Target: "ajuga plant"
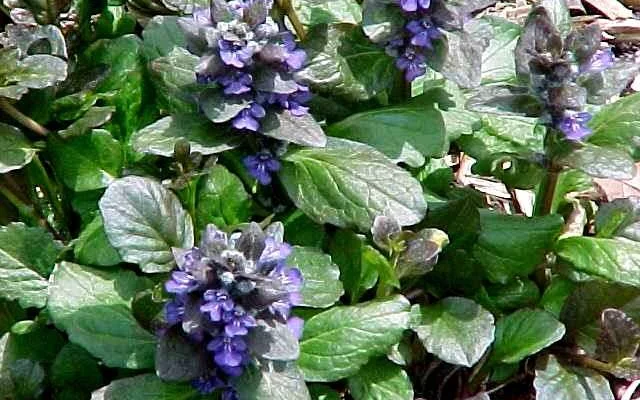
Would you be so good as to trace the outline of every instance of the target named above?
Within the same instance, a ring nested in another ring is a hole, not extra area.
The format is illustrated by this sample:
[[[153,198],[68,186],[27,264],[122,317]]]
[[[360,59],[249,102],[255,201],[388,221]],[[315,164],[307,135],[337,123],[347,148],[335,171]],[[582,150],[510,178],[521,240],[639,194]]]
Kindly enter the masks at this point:
[[[640,68],[626,53],[623,36],[614,40],[580,18],[572,18],[564,0],[535,1],[525,22],[498,18],[492,1],[268,0],[6,0],[2,5],[0,85],[0,399],[107,400],[215,399],[232,400],[374,400],[634,399],[640,377],[640,200],[603,191],[596,182],[633,178],[639,157],[640,95],[632,89]]]

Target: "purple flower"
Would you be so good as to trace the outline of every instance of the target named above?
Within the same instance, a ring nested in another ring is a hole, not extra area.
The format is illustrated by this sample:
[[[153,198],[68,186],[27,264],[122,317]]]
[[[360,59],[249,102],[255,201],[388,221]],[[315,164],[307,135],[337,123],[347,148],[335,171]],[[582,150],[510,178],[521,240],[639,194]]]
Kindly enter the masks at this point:
[[[196,79],[197,83],[202,84],[209,84],[215,82],[215,78],[210,74],[198,74],[200,73],[196,74]]]
[[[221,367],[236,367],[241,366],[247,355],[247,346],[244,340],[240,337],[230,337],[225,335],[221,335],[213,339],[207,346],[208,350],[214,353],[214,360],[217,365]]]
[[[592,116],[587,112],[579,112],[575,113],[571,112],[565,112],[565,114],[557,124],[557,128],[563,133],[568,140],[575,141],[580,141],[592,133],[591,129],[586,124],[591,120]]]
[[[207,26],[213,26],[211,11],[211,7],[198,7],[194,9],[192,15],[193,19],[198,25]]]
[[[431,3],[431,0],[400,0],[400,5],[403,10],[407,12],[413,12],[418,11],[419,8],[423,10],[425,10],[429,8]]]
[[[291,316],[287,321],[287,325],[289,329],[299,341],[302,338],[304,325],[304,320],[301,318],[295,316]]]
[[[208,290],[204,293],[203,297],[206,302],[200,307],[200,311],[204,313],[208,313],[211,320],[215,322],[221,321],[225,312],[231,312],[234,308],[234,303],[227,291],[223,289],[217,290]]]
[[[217,78],[217,82],[224,87],[224,93],[228,95],[237,95],[245,93],[251,91],[251,85],[253,81],[252,75],[248,73],[240,71],[233,71]]]
[[[238,400],[238,397],[236,391],[232,388],[228,388],[222,393],[221,400]]]
[[[431,49],[433,46],[432,41],[440,38],[442,35],[441,31],[433,24],[429,18],[423,18],[420,20],[411,20],[406,26],[406,28],[412,35],[410,42],[413,46],[423,47]]]
[[[265,247],[258,261],[258,267],[260,271],[265,271],[269,270],[269,267],[273,267],[276,265],[282,264],[292,252],[292,248],[288,243],[280,242],[271,237],[267,237],[265,240]]]
[[[248,107],[242,110],[232,121],[232,125],[237,129],[245,129],[250,130],[255,132],[259,130],[260,126],[258,119],[263,118],[266,114],[265,109],[259,104],[254,102]]]
[[[176,296],[174,299],[166,303],[164,309],[165,320],[166,320],[168,324],[173,325],[180,323],[183,319],[185,312],[185,301],[184,297],[180,296]]]
[[[243,162],[249,173],[253,177],[262,185],[269,185],[272,181],[272,174],[276,172],[280,169],[280,162],[274,158],[271,152],[265,150],[253,155],[245,157]]]
[[[189,293],[197,289],[200,283],[190,274],[186,272],[177,270],[179,271],[173,271],[169,280],[165,284],[166,291],[170,293],[179,294],[184,294]]]
[[[241,42],[235,42],[221,39],[218,42],[221,60],[227,65],[233,66],[237,68],[242,68],[249,64],[253,55],[253,51],[245,44]]]
[[[192,386],[202,394],[205,395],[213,393],[216,390],[222,388],[226,386],[224,382],[220,378],[215,375],[211,376],[201,377],[192,381]]]
[[[257,326],[255,318],[247,314],[242,307],[237,306],[231,311],[225,312],[223,315],[223,320],[225,324],[225,335],[231,337],[248,335],[249,329]]]
[[[424,75],[426,71],[426,57],[422,54],[416,51],[416,49],[412,47],[407,47],[403,55],[396,60],[396,66],[405,73],[405,79],[410,82],[420,76]]]
[[[267,275],[279,284],[281,290],[287,293],[287,295],[281,297],[270,305],[269,309],[272,314],[279,316],[284,319],[288,319],[292,306],[298,305],[303,301],[300,292],[303,282],[302,273],[296,268],[290,268],[283,265],[278,265]]]
[[[579,69],[581,73],[596,73],[601,72],[613,66],[614,62],[614,57],[611,47],[606,49],[601,49],[596,51],[589,60],[582,64],[581,64]]]
[[[287,32],[283,36],[282,40],[284,49],[286,50],[285,57],[285,62],[291,70],[298,70],[303,66],[307,56],[305,51],[301,49],[298,49],[296,43],[292,34]]]

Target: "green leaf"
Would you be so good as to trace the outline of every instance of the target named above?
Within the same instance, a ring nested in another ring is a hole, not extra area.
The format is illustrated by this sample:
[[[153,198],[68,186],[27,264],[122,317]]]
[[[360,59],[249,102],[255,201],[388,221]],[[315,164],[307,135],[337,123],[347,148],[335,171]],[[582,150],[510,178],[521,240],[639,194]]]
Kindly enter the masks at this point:
[[[18,62],[16,68],[3,76],[3,82],[15,82],[18,88],[24,88],[41,89],[52,86],[58,82],[65,80],[67,76],[67,63],[63,60],[54,56],[43,54],[37,54],[28,56]],[[21,96],[10,96],[12,98],[17,99]],[[27,93],[25,91],[20,94]]]
[[[105,232],[102,217],[98,214],[83,230],[75,243],[74,250],[75,259],[79,262],[83,264],[99,266],[111,266],[119,264],[121,260],[120,256],[115,248],[111,244],[108,239]]]
[[[363,231],[368,231],[375,216],[384,214],[395,219],[402,225],[411,225],[421,221],[426,211],[426,205],[420,184],[404,170],[396,166],[385,156],[369,146],[341,139],[330,138],[325,149],[296,149],[283,156],[283,164],[280,176],[283,184],[296,206],[317,222],[322,223],[330,223],[341,227],[354,226]]]
[[[258,367],[250,367],[243,374],[235,386],[239,400],[267,399],[272,400],[288,400],[292,399],[301,400],[310,400],[311,398],[300,370],[294,363],[270,362],[264,362]]]
[[[328,95],[342,97],[349,101],[359,101],[368,100],[380,95],[384,95],[393,88],[398,72],[393,62],[393,58],[387,55],[382,47],[371,43],[363,34],[359,27],[340,25],[316,26],[309,32],[307,41],[303,45],[308,54],[308,60],[304,68],[296,73],[296,78],[302,83],[309,85],[315,92]]]
[[[135,151],[167,157],[173,157],[175,145],[179,142],[185,141],[189,143],[192,152],[198,152],[204,155],[220,153],[234,148],[237,142],[234,138],[206,119],[197,114],[176,114],[159,120],[134,133],[131,138],[131,143]]]
[[[362,12],[360,6],[356,0],[321,0],[305,1],[297,0],[292,2],[294,10],[298,16],[302,24],[310,27],[321,24],[347,24],[358,25],[362,19]]]
[[[593,181],[591,177],[583,172],[578,170],[566,170],[559,173],[557,180],[551,207],[551,213],[556,213],[563,207],[570,204],[577,195],[590,192],[594,190],[593,185]]]
[[[348,385],[352,397],[356,400],[414,400],[414,394],[411,382],[406,372],[399,366],[384,359],[377,359],[371,361],[366,365],[355,375],[349,378]]]
[[[490,363],[516,363],[529,356],[534,354],[556,342],[564,336],[565,328],[563,324],[557,320],[550,314],[545,311],[530,309],[522,309],[500,319],[496,322],[495,340],[490,359]]]
[[[230,172],[222,165],[216,165],[200,180],[197,194],[196,211],[197,231],[203,231],[207,224],[212,223],[222,229],[249,221],[251,216],[252,202],[241,181],[238,177]]]
[[[327,137],[317,121],[309,114],[298,116],[293,115],[288,109],[280,112],[268,113],[262,122],[260,129],[260,133],[273,138],[286,141],[304,146],[323,147],[326,145]]]
[[[600,334],[601,313],[608,308],[620,309],[634,318],[639,318],[637,303],[640,295],[640,290],[634,287],[596,280],[579,284],[567,298],[562,308],[560,315],[561,321],[567,325],[567,337],[591,354],[595,354],[597,338]]]
[[[336,303],[344,293],[342,282],[340,280],[340,271],[337,265],[333,263],[330,256],[325,254],[321,250],[314,248],[295,246],[292,253],[287,260],[288,265],[297,267],[301,271],[304,278],[304,284],[301,292],[303,301],[300,306],[319,308],[326,308]]]
[[[597,112],[589,123],[590,128],[593,130],[593,134],[588,138],[588,142],[598,146],[614,148],[624,151],[634,150],[637,156],[640,145],[633,140],[640,135],[640,92],[632,95],[623,97],[619,100],[611,104],[606,105]]]
[[[97,129],[87,135],[69,138],[65,140],[52,137],[49,142],[49,149],[53,163],[64,184],[75,191],[89,191],[106,187],[119,176],[124,163],[123,149],[119,142],[113,138],[107,130]]]
[[[540,296],[539,288],[534,282],[529,279],[524,279],[516,278],[504,284],[486,284],[480,292],[481,294],[476,298],[481,304],[486,306],[489,310],[494,311],[503,312],[525,307],[535,305]]]
[[[109,186],[100,202],[100,208],[105,225],[105,231],[110,242],[118,251],[124,261],[139,264],[143,272],[149,273],[169,271],[175,264],[171,247],[189,248],[193,246],[194,237],[191,217],[185,212],[176,196],[157,182],[147,178],[129,176],[116,181]]]
[[[435,304],[420,307],[420,320],[412,328],[417,334],[427,351],[434,354],[444,361],[456,365],[470,367],[477,363],[493,341],[495,328],[493,315],[471,300],[459,297],[448,297]]]
[[[640,198],[636,197],[631,197],[624,199],[617,199],[611,202],[603,204],[598,211],[595,218],[595,225],[597,237],[612,238],[610,237],[619,236],[640,242]]]
[[[612,148],[596,146],[585,142],[581,147],[573,149],[569,152],[559,157],[555,160],[558,164],[581,170],[593,177],[623,180],[631,179],[635,176],[636,168],[634,161],[627,152]]]
[[[383,44],[389,41],[402,32],[405,24],[405,18],[400,7],[392,1],[382,0],[365,0],[363,3],[363,15],[362,28],[367,37],[374,43],[379,44]]]
[[[19,300],[21,306],[25,308],[30,307],[43,307],[47,300],[47,290],[48,284],[47,279],[62,248],[62,244],[54,240],[50,233],[39,227],[28,227],[22,223],[13,223],[7,226],[0,227],[0,276],[0,297],[11,300]]]
[[[544,7],[548,12],[552,22],[558,29],[562,35],[562,36],[566,36],[571,30],[572,26],[570,13],[567,4],[566,0],[543,0],[540,2],[540,6]]]
[[[505,283],[515,276],[527,276],[543,261],[546,253],[552,250],[553,244],[563,226],[562,216],[557,215],[529,218],[523,216],[509,215],[503,215],[483,209],[480,214],[481,218],[481,231],[477,243],[474,248],[474,256],[485,268],[488,277],[492,282]]]
[[[144,43],[144,53],[148,61],[151,61],[157,58],[169,55],[176,47],[186,47],[186,42],[184,34],[177,23],[179,17],[173,16],[158,15],[152,18],[144,28],[142,35]]]
[[[90,393],[101,386],[103,378],[98,361],[91,356],[91,354],[81,347],[74,344],[68,343],[62,349],[56,357],[51,368],[51,382],[56,392],[61,392],[70,387],[73,387],[83,393],[85,398],[89,397]]]
[[[222,91],[215,89],[206,89],[201,95],[199,99],[200,106],[205,116],[214,123],[221,123],[229,121],[250,105],[250,102],[244,98],[238,98],[237,96],[232,98],[225,96]]]
[[[562,310],[568,298],[576,288],[576,284],[568,279],[560,277],[554,277],[551,283],[544,292],[540,301],[540,307],[551,313],[554,317],[559,318]],[[567,327],[567,331],[570,331],[569,327]]]
[[[484,50],[482,58],[482,82],[489,83],[514,80],[516,77],[514,57],[513,54],[522,29],[519,25],[502,18],[489,16],[481,18],[486,27],[490,28],[492,33],[491,40],[488,47]]]
[[[193,87],[196,83],[196,76],[195,71],[200,59],[183,48],[174,48],[170,53],[163,57],[159,57],[150,63],[151,80],[155,88],[156,98],[155,100],[160,110],[170,113],[197,113],[198,109],[193,99]]]
[[[355,304],[365,292],[375,286],[378,279],[378,270],[375,263],[371,261],[371,255],[365,260],[366,238],[362,235],[360,235],[348,230],[339,230],[335,235],[329,247],[333,260],[340,268],[340,277],[346,291],[349,295],[351,304]]]
[[[614,400],[614,396],[606,378],[594,371],[586,369],[562,365],[552,354],[541,360],[536,364],[536,376],[533,383],[536,391],[536,400],[566,400],[581,399],[604,400]]]
[[[576,270],[595,276],[601,277],[619,283],[640,287],[640,246],[638,242],[623,238],[611,239],[588,237],[570,237],[559,241],[556,247],[556,251],[559,257],[571,263]]]
[[[20,169],[30,163],[37,151],[19,129],[8,124],[0,123],[0,148],[3,150],[0,153],[0,175],[11,171]]]
[[[207,364],[207,355],[198,344],[191,341],[174,329],[165,333],[160,336],[155,357],[155,364],[156,374],[162,379],[166,381],[181,382],[186,382],[191,381],[200,377]]]
[[[373,301],[353,306],[338,306],[318,314],[306,321],[303,339],[301,343],[301,353],[298,363],[304,374],[306,380],[328,382],[337,380],[350,376],[356,372],[373,357],[385,354],[390,347],[399,342],[404,331],[408,328],[410,316],[408,299],[398,295],[389,299]]]
[[[107,272],[66,262],[63,262],[56,267],[51,277],[48,310],[53,321],[57,327],[67,332],[71,342],[81,346],[110,367],[136,369],[153,368],[156,345],[156,337],[142,328],[131,313],[131,301],[137,292],[150,286],[150,282],[135,276],[134,272],[123,270]]]
[[[310,393],[313,400],[340,400],[341,396],[339,393],[327,386],[319,384],[312,384],[308,386],[308,388]]]
[[[481,82],[481,73],[483,52],[488,44],[488,34],[483,25],[471,20],[463,30],[452,30],[447,32],[445,37],[446,49],[442,51],[445,60],[439,61],[440,56],[437,54],[439,50],[437,46],[432,56],[427,58],[427,61],[431,67],[439,72],[446,78],[454,82],[462,88],[470,88],[478,86]]]
[[[313,247],[321,247],[324,241],[326,234],[324,226],[316,223],[299,210],[296,209],[282,221],[285,228],[285,241],[293,245]]]
[[[147,400],[151,399],[156,400],[194,400],[201,399],[202,395],[197,392],[189,383],[178,383],[164,382],[154,374],[147,374],[113,381],[108,385],[92,393],[91,400]]]
[[[128,136],[140,127],[142,104],[148,94],[144,78],[145,68],[142,56],[142,41],[134,35],[127,35],[112,39],[104,39],[96,41],[79,56],[78,64],[87,68],[108,66],[108,71],[95,88],[95,93],[105,93],[113,91],[117,91],[117,96],[111,96],[104,102],[117,108],[112,118],[113,123],[120,128],[120,135],[113,135],[120,137]]]
[[[11,379],[13,383],[13,392],[16,399],[20,400],[35,399],[40,398],[44,391],[45,371],[39,363],[26,359],[20,359],[11,364],[9,367]]]
[[[110,106],[106,107],[92,107],[83,115],[80,118],[65,129],[58,132],[61,138],[66,138],[84,135],[93,128],[97,128],[105,124],[111,120],[111,116],[115,112],[115,108]]]
[[[263,360],[282,361],[295,361],[299,356],[299,348],[298,337],[295,336],[290,328],[284,323],[277,321],[272,321],[258,320],[257,327],[253,328],[247,337],[247,344],[251,354]]]
[[[445,132],[445,126],[440,112],[433,107],[416,104],[407,104],[378,109],[355,114],[342,121],[332,125],[327,129],[330,135],[368,144],[374,147],[393,160],[399,160],[404,148],[409,145],[427,157],[441,157],[447,153],[449,145]],[[412,165],[416,167],[421,165]]]

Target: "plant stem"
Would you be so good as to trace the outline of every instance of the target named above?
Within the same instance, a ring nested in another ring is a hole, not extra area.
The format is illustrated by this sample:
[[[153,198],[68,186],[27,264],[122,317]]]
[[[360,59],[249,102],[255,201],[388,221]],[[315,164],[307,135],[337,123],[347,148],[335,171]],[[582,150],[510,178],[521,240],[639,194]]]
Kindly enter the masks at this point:
[[[30,166],[35,174],[38,181],[47,193],[49,200],[52,204],[56,222],[60,224],[58,228],[62,228],[61,236],[65,237],[69,234],[67,223],[65,208],[59,196],[59,193],[56,185],[52,181],[47,172],[38,155],[35,155]]]
[[[8,100],[4,98],[0,98],[0,109],[10,116],[19,123],[23,126],[41,136],[46,137],[50,132],[47,128],[41,125],[29,117],[25,115],[12,105]]]
[[[22,219],[26,221],[28,225],[34,226],[38,225],[45,226],[47,225],[42,223],[44,221],[37,216],[33,207],[26,204],[21,200],[12,192],[9,189],[2,185],[0,185],[0,194],[4,197],[17,209],[18,213]]]
[[[551,213],[555,196],[556,188],[558,181],[559,175],[559,171],[552,167],[550,167],[542,184],[540,188],[540,192],[542,192],[542,199],[536,199],[536,214],[541,216],[548,215]]]
[[[58,11],[57,3],[55,2],[58,0],[47,0],[46,3],[46,11],[48,22],[49,24],[53,24],[56,22]]]
[[[282,9],[289,19],[297,35],[300,40],[304,40],[306,37],[306,33],[304,27],[301,22],[296,13],[290,0],[277,0],[278,6]]]

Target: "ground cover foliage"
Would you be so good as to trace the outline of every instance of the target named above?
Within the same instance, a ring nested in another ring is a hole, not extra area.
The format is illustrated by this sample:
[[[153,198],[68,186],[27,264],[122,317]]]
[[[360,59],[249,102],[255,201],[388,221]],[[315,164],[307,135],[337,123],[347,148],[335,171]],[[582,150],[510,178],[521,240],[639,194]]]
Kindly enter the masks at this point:
[[[4,0],[0,59],[0,399],[115,400],[193,399],[252,400],[571,399],[616,400],[630,383],[640,379],[640,198],[604,202],[595,188],[593,178],[630,179],[640,156],[640,95],[624,91],[640,67],[608,48],[597,25],[573,25],[564,0],[543,0],[533,5],[524,25],[482,13],[492,0],[277,0]],[[472,170],[515,197],[502,203],[473,187],[460,185],[458,159],[462,153],[476,160]],[[532,192],[532,206],[525,210],[515,193]]]

